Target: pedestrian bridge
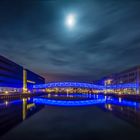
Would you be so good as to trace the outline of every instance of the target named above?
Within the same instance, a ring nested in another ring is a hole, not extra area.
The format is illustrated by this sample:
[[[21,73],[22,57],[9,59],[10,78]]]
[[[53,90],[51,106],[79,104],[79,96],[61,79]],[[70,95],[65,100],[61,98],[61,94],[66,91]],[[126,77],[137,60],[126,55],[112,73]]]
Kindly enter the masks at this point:
[[[132,83],[123,84],[111,85],[106,86],[102,85],[98,85],[89,83],[73,82],[53,82],[55,83],[50,83],[37,85],[33,85],[34,90],[35,89],[39,89],[54,88],[61,88],[68,87],[77,88],[81,88],[96,89],[100,90],[107,89],[116,89],[131,88],[136,88],[140,87],[136,84]]]
[[[58,88],[69,87],[78,88],[82,88],[97,89],[103,89],[104,86],[100,85],[98,85],[87,83],[72,82],[57,82],[53,83],[49,83],[45,84],[35,85],[33,87],[34,89],[49,88]]]

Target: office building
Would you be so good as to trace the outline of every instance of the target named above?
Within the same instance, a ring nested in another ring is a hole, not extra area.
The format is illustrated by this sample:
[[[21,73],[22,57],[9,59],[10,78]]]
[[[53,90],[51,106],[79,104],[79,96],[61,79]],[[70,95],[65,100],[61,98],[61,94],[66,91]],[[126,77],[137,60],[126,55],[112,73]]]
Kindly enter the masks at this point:
[[[106,86],[113,85],[128,84],[135,84],[137,88],[127,88],[119,89],[119,88],[114,90],[110,90],[110,92],[114,92],[122,94],[140,94],[140,66],[138,66],[122,71],[121,72],[109,75],[99,80],[98,79],[98,83],[100,82],[102,84]]]
[[[45,79],[39,75],[27,69],[26,69],[12,61],[2,56],[0,56],[0,93],[13,92],[17,92],[28,91],[28,88],[31,88],[33,84],[41,84],[45,83]]]

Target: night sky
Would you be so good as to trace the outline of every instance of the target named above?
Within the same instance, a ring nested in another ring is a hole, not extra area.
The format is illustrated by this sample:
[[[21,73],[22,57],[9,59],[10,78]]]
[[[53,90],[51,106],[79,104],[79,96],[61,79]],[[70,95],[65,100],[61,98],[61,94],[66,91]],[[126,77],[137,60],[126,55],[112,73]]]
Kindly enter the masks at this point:
[[[79,81],[84,81],[97,79],[103,76],[123,70],[140,64],[140,1],[132,0],[114,0],[110,1],[100,0],[50,0],[8,0],[0,0],[0,54],[33,71],[43,75],[49,80],[57,81],[60,80],[70,81],[74,80]],[[66,24],[66,18],[71,13],[75,14],[75,25],[71,30]]]

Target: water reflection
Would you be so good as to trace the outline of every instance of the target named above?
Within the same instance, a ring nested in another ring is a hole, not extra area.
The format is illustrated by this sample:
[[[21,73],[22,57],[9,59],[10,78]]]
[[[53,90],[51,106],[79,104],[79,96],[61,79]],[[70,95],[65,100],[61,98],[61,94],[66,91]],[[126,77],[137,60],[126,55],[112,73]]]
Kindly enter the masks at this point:
[[[140,128],[140,102],[132,101],[123,99],[119,97],[120,98],[115,98],[110,96],[98,95],[84,95],[80,94],[66,95],[66,96],[62,94],[58,95],[49,95],[51,94],[41,97],[32,99],[36,104],[51,105],[56,106],[54,105],[61,106],[86,106],[90,105],[91,106],[95,106],[95,105],[102,109],[106,110],[112,113],[117,117],[128,122],[129,123]]]
[[[61,94],[57,94],[51,95],[53,94],[49,94],[41,97],[30,98],[26,98],[19,100],[9,100],[1,101],[0,104],[0,135],[2,135],[7,132],[11,129],[37,112],[42,109],[45,105],[48,107],[48,105],[54,106],[73,106],[71,107],[78,106],[85,106],[90,105],[91,112],[95,109],[94,108],[98,109],[102,112],[106,111],[113,114],[115,119],[115,116],[120,118],[121,119],[126,121],[131,124],[140,128],[140,103],[138,102],[131,101],[125,100],[121,98],[114,98],[110,96],[99,95],[89,94],[66,94],[68,95]],[[100,116],[97,114],[93,114],[93,116]],[[90,114],[90,111],[88,107],[88,113]],[[84,108],[80,107],[82,108],[78,108],[79,110]],[[95,122],[99,124],[101,123],[99,122]],[[60,109],[59,107],[55,110]],[[75,115],[74,111],[72,113]],[[59,116],[60,115],[56,113],[56,115],[58,115]],[[51,113],[52,109],[49,113]],[[65,122],[68,123],[69,125],[69,122]],[[72,112],[74,109],[72,110],[71,108]],[[88,120],[91,121],[93,120]]]
[[[104,104],[102,103],[107,104],[113,104],[121,106],[127,106],[136,107],[140,107],[140,103],[135,101],[125,100],[127,99],[118,98],[110,96],[105,96],[101,94],[97,95],[89,94],[86,95],[82,94],[71,94],[73,95],[55,94],[50,96],[50,94],[48,94],[48,95],[37,98],[34,98],[33,101],[34,102],[37,104],[55,105],[62,106],[82,106],[91,105]]]
[[[113,113],[113,114],[123,120],[124,120],[133,125],[140,128],[140,107],[136,107],[124,106],[120,106],[112,104],[105,104],[104,109],[109,111]]]
[[[33,99],[27,99],[25,98],[21,100],[11,100],[1,101],[0,104],[0,136],[2,135],[20,123],[24,120],[28,118],[43,108],[43,105],[39,106],[35,105],[32,100]]]

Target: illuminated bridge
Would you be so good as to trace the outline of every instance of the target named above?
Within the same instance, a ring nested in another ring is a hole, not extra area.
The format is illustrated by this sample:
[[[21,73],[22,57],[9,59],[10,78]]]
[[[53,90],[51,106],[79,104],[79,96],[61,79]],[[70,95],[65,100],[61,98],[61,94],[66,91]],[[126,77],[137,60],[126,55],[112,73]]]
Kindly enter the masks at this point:
[[[136,88],[140,87],[136,84],[130,83],[126,84],[110,85],[106,86],[102,85],[97,85],[89,83],[85,83],[73,82],[53,82],[55,83],[50,83],[37,85],[33,85],[33,88],[36,89],[40,89],[55,88],[62,88],[66,87],[70,88],[68,87],[77,88],[81,88],[96,89],[100,90],[109,89],[117,89],[132,88]]]
[[[91,84],[87,83],[71,82],[56,82],[54,83],[49,83],[45,84],[35,85],[33,87],[34,89],[47,88],[61,88],[66,87],[81,88],[96,89],[103,89],[104,86],[100,85]]]

